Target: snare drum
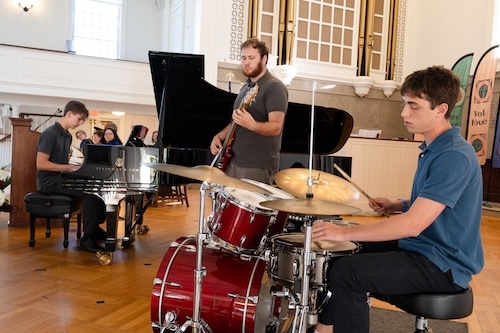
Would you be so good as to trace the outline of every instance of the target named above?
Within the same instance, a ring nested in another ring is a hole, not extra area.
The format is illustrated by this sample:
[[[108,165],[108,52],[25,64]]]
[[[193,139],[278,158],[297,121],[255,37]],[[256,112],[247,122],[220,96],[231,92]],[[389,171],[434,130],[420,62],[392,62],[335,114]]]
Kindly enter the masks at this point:
[[[211,248],[204,246],[202,250],[202,258],[206,273],[203,277],[202,293],[199,306],[200,316],[213,332],[239,332],[243,333],[256,332],[265,332],[267,322],[276,316],[279,300],[271,296],[272,283],[265,272],[265,263],[262,259],[255,257],[249,257],[243,258],[238,255],[216,248]],[[178,327],[184,324],[189,318],[193,318],[193,304],[195,300],[194,277],[194,271],[196,267],[196,239],[183,237],[174,242],[165,254],[154,280],[151,303],[151,325],[155,333],[177,331]],[[166,318],[171,318],[171,322],[166,322]]]
[[[305,233],[287,233],[274,236],[270,238],[270,248],[269,261],[267,266],[267,270],[272,280],[286,286],[293,286],[295,282],[303,277],[304,253],[304,249]],[[357,253],[359,248],[358,244],[350,241],[340,242],[322,241],[320,242],[314,242],[311,247],[311,251],[315,252],[315,257],[312,261],[309,279],[312,288],[326,288],[327,274],[330,260],[335,257],[350,255]]]
[[[267,232],[268,226],[274,223],[277,212],[258,204],[269,199],[262,194],[230,187],[226,187],[220,190],[215,200],[215,205],[213,217],[209,221],[208,226],[214,242],[224,248],[236,253],[247,254],[253,254],[260,247],[263,237]]]

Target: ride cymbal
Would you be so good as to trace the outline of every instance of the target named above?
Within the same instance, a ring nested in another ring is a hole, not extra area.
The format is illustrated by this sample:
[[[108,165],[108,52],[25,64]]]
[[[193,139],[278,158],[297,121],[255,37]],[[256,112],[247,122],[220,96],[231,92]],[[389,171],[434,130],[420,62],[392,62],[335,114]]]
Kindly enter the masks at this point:
[[[308,215],[350,215],[360,212],[359,208],[339,203],[312,198],[298,198],[296,199],[282,199],[260,202],[259,204],[265,207],[280,211],[299,214]]]
[[[323,171],[313,170],[311,172],[313,198],[340,203],[352,203],[360,198],[360,192],[349,182],[342,178]],[[308,190],[309,169],[301,168],[292,168],[279,171],[275,177],[276,184],[283,190],[298,198],[306,198],[306,194]]]
[[[252,184],[226,175],[218,168],[207,165],[201,165],[192,167],[188,167],[180,165],[161,163],[145,163],[141,165],[160,171],[192,179],[220,185],[227,186],[250,191],[259,193],[270,194],[270,192],[263,188]]]

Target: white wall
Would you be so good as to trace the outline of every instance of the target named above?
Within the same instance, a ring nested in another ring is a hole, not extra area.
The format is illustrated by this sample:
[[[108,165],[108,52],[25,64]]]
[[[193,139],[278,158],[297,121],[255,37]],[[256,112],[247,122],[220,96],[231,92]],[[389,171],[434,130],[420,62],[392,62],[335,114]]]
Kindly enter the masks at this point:
[[[163,26],[162,22],[164,15],[162,6],[157,7],[155,0],[125,0],[124,5],[125,10],[124,17],[125,27],[122,32],[123,36],[124,45],[122,45],[122,53],[119,57],[122,59],[145,62],[149,62],[148,55],[148,51],[160,51],[163,49],[162,44],[163,36],[165,32]]]
[[[13,0],[1,0],[0,5],[0,44],[4,44],[37,48],[67,52],[66,40],[71,38],[70,33],[71,22],[68,13],[72,0],[50,0],[36,1],[35,7],[27,12],[18,7],[18,2]],[[125,11],[123,19],[124,24],[122,37],[123,43],[121,59],[148,62],[147,52],[151,50],[162,51],[164,29],[162,23],[164,15],[164,0],[159,1],[160,7],[156,6],[156,0],[122,0]]]
[[[68,5],[68,0],[37,1],[37,6],[25,13],[19,6],[17,1],[9,0],[4,0],[0,2],[0,43],[28,47],[47,49],[66,52],[67,29],[68,25],[67,19]]]
[[[458,59],[467,54],[473,52],[474,56],[471,68],[472,75],[480,58],[490,47],[499,43],[499,32],[493,33],[493,26],[498,25],[499,15],[494,21],[494,15],[499,6],[500,1],[490,0],[407,0],[406,33],[406,37],[404,42],[405,54],[403,61],[404,70],[403,77],[418,69],[434,65],[441,65],[451,68]]]

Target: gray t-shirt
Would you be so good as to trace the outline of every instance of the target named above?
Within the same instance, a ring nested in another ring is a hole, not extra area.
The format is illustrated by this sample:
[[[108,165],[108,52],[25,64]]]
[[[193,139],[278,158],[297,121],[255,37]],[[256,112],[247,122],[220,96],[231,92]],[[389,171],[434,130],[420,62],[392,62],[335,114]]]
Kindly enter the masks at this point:
[[[62,127],[59,123],[56,123],[42,132],[38,141],[37,152],[42,152],[49,155],[49,161],[59,164],[67,164],[69,158],[71,142],[72,142],[72,136],[66,131]],[[59,193],[63,191],[62,180],[62,175],[60,172],[42,171],[37,171],[37,190],[42,192],[51,193]]]
[[[277,172],[279,169],[279,154],[281,146],[282,130],[278,136],[263,136],[239,126],[237,126],[234,136],[234,142],[232,146],[233,156],[229,162],[239,167],[260,168],[264,167],[273,169]],[[275,111],[287,112],[288,102],[288,92],[284,84],[267,70],[266,74],[257,81],[259,88],[255,100],[247,109],[256,121],[261,122],[268,121],[268,113]],[[239,108],[242,100],[245,96],[249,88],[249,81],[242,88],[238,96],[235,101],[233,108],[235,109]]]

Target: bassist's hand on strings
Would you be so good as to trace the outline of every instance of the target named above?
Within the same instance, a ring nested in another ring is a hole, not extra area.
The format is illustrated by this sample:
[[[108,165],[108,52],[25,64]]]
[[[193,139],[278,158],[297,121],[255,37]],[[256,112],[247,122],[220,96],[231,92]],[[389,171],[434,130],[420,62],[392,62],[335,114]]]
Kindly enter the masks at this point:
[[[255,122],[253,116],[242,107],[242,108],[234,110],[233,113],[232,119],[236,124],[249,130],[253,131]]]

